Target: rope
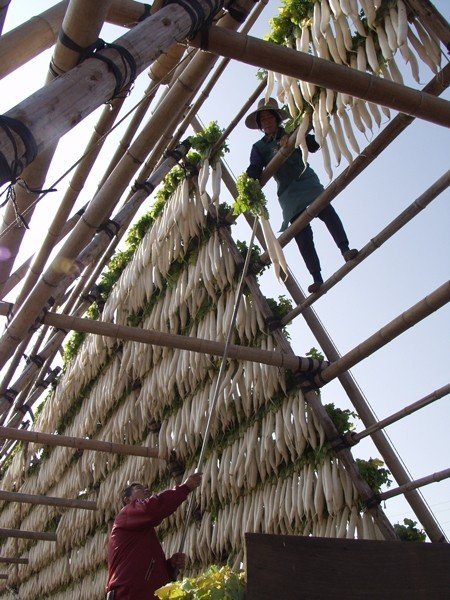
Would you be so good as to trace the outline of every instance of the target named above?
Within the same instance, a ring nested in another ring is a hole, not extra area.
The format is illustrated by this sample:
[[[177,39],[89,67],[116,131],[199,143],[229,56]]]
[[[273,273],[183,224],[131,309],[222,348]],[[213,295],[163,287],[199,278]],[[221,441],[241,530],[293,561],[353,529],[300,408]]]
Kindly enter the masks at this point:
[[[213,398],[210,405],[208,418],[196,471],[201,472],[204,460],[204,456],[211,427],[212,417],[217,403],[223,377],[225,370],[228,357],[229,348],[231,344],[231,340],[244,287],[245,280],[248,270],[251,255],[251,251],[256,233],[259,220],[256,216],[254,223],[249,246],[249,250],[246,256],[236,296],[234,309],[231,322],[228,331],[223,355],[214,391]],[[185,544],[187,534],[187,530],[192,513],[195,497],[191,494],[189,500],[179,552],[182,552]]]

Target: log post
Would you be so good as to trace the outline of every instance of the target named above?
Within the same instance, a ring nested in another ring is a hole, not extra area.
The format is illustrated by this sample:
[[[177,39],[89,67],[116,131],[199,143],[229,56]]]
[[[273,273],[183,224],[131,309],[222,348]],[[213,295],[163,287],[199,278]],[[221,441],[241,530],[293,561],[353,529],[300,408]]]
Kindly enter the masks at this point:
[[[34,540],[39,540],[56,542],[57,538],[56,533],[48,532],[25,531],[25,530],[14,529],[0,528],[0,538],[6,538],[10,537],[14,538]]]
[[[16,440],[48,446],[60,446],[74,448],[80,450],[91,450],[127,456],[139,456],[147,458],[160,458],[158,448],[153,448],[116,443],[92,439],[81,438],[31,431],[22,430],[8,427],[0,427],[0,439],[9,439]]]
[[[450,102],[376,76],[320,58],[243,34],[217,28],[211,27],[208,38],[207,50],[260,68],[264,68],[327,88],[388,107],[401,112],[424,119],[439,125],[450,127]],[[201,41],[198,35],[191,44],[200,48]]]
[[[65,508],[74,508],[90,510],[97,510],[97,502],[80,499],[69,499],[57,497],[53,497],[44,495],[34,495],[8,491],[4,490],[0,490],[0,500],[11,502],[26,503],[36,505],[40,505],[55,506]]]

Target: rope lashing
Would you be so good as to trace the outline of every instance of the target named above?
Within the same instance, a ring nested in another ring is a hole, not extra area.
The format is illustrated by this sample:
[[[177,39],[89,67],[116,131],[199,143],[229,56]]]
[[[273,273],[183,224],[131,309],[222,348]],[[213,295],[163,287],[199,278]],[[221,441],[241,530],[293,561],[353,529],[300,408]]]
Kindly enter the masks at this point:
[[[111,97],[107,102],[109,102],[118,97],[122,90],[131,86],[135,82],[137,69],[135,60],[132,54],[124,47],[118,44],[108,43],[99,38],[93,46],[89,47],[86,51],[82,52],[78,63],[80,63],[89,58],[94,58],[102,61],[109,67],[115,78],[116,84]],[[111,49],[117,51],[122,61],[124,69],[123,75],[121,70],[112,59],[100,53],[104,49]]]
[[[109,220],[105,222],[96,229],[97,233],[104,232],[108,235],[109,239],[113,239],[118,233],[121,227],[121,224],[116,221],[109,219],[111,220]]]
[[[187,12],[192,23],[192,25],[187,35],[188,38],[194,37],[201,29],[207,25],[209,27],[216,13],[223,8],[224,0],[206,0],[210,8],[210,14],[206,20],[203,7],[198,0],[164,0],[163,7],[172,4],[177,4]]]
[[[143,21],[148,17],[150,16],[151,12],[151,5],[147,4],[144,4],[143,7],[144,7],[144,11],[142,15],[139,17],[138,22],[142,22]]]
[[[25,167],[29,164],[36,158],[38,151],[37,144],[33,135],[26,125],[17,119],[5,116],[0,114],[0,126],[6,134],[14,150],[14,158],[11,164],[9,164],[4,154],[0,152],[0,185],[7,182],[15,183],[18,177]],[[23,157],[19,157],[19,152],[14,134],[19,137],[24,147]]]

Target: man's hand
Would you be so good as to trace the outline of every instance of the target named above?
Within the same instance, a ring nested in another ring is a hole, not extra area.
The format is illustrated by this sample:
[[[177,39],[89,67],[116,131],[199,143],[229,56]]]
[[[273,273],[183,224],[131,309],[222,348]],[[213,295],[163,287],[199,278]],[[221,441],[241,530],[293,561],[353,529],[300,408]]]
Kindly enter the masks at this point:
[[[196,473],[191,475],[182,483],[185,485],[189,488],[190,491],[192,491],[198,487],[201,483],[202,474],[200,473]]]
[[[180,569],[184,569],[186,562],[186,555],[183,553],[175,553],[169,558],[169,562],[173,569],[179,570]]]

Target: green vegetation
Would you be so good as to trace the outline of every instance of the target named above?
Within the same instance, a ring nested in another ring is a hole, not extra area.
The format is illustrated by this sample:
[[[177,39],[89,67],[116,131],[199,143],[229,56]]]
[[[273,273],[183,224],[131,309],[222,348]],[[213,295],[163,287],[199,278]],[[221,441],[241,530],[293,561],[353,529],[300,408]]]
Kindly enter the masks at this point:
[[[237,178],[236,183],[238,195],[233,206],[233,214],[238,215],[246,213],[249,213],[255,216],[261,216],[268,219],[267,200],[261,188],[259,181],[248,176],[247,173],[243,173]]]
[[[205,573],[195,578],[185,578],[180,581],[170,583],[155,592],[157,597],[162,600],[244,600],[245,596],[245,573],[234,573],[228,566],[220,567],[212,565]]]
[[[402,525],[398,523],[394,525],[394,529],[401,541],[415,541],[424,542],[426,538],[426,535],[424,531],[417,528],[417,522],[407,518],[405,518]]]

